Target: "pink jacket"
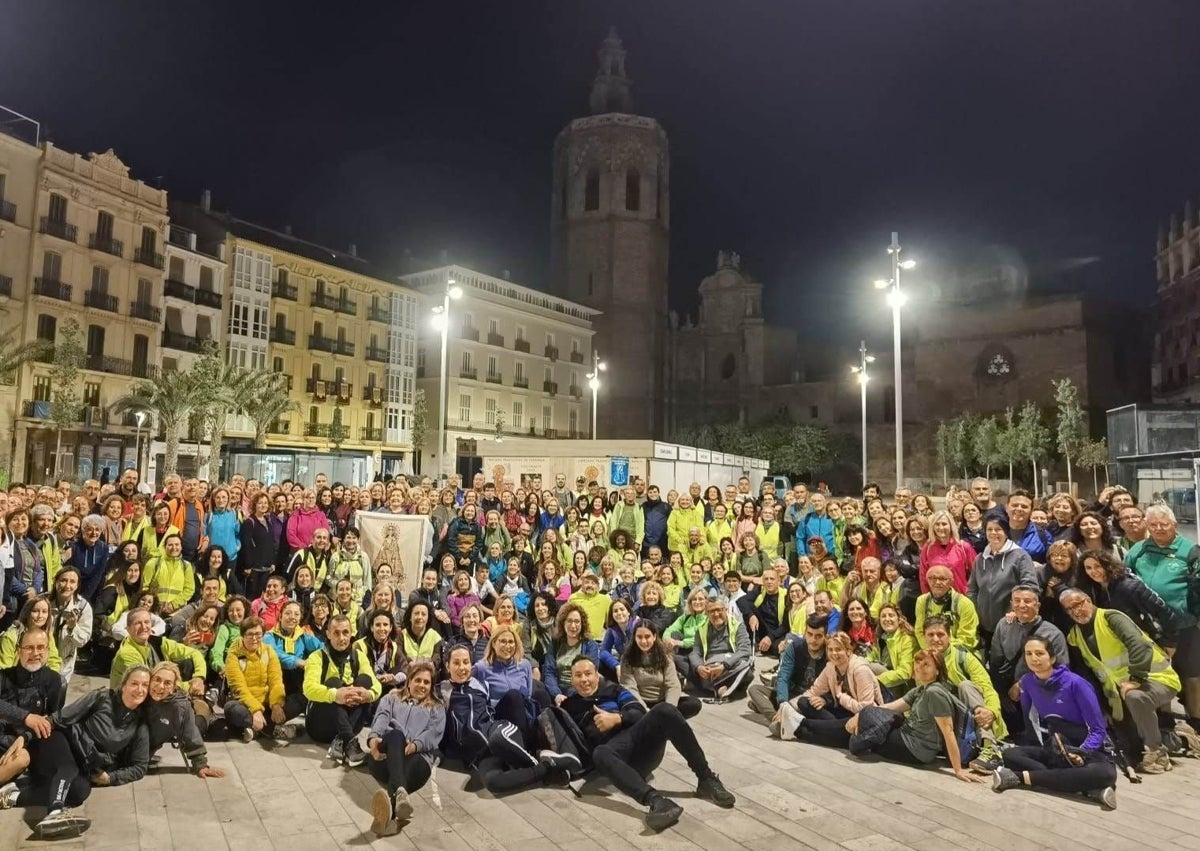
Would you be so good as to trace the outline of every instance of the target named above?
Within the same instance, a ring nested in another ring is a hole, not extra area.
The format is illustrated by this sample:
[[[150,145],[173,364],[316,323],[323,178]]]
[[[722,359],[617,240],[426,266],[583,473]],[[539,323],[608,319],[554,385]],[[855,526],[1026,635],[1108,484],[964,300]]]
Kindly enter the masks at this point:
[[[315,530],[322,528],[332,531],[328,518],[319,508],[314,507],[310,510],[303,508],[296,509],[290,516],[287,523],[286,540],[289,547],[292,551],[300,550],[310,545],[312,541],[312,535]]]
[[[803,697],[821,696],[827,701],[853,713],[857,713],[865,706],[880,706],[884,703],[880,686],[867,661],[857,656],[851,656],[846,676],[846,688],[842,687],[835,665],[830,661],[805,693]]]
[[[929,588],[926,575],[930,567],[940,565],[948,567],[952,574],[952,587],[961,594],[966,594],[969,575],[976,559],[976,554],[972,546],[964,541],[949,541],[945,545],[934,540],[922,547],[919,566],[919,578],[922,593],[929,593]]]

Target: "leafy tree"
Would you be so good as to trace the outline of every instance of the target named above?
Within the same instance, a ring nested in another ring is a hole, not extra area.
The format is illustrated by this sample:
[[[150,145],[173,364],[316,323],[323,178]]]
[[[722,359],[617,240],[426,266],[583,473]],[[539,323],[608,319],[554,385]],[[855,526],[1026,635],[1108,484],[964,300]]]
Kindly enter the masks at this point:
[[[255,427],[255,446],[260,449],[265,448],[267,436],[270,427],[283,416],[295,410],[297,406],[290,398],[286,376],[278,373],[259,373],[257,383],[242,399],[238,410],[252,420]]]
[[[411,430],[412,445],[415,459],[414,472],[420,474],[421,450],[428,434],[428,410],[426,396],[423,389],[417,389],[414,396],[413,416]]]
[[[220,464],[224,433],[228,416],[240,408],[247,396],[263,381],[266,374],[260,370],[251,370],[227,362],[217,344],[212,341],[206,341],[199,357],[191,368],[192,379],[198,395],[195,412],[205,435],[208,448],[208,481],[218,481],[220,477]]]
[[[1081,467],[1090,468],[1093,473],[1093,479],[1094,493],[1099,493],[1099,489],[1097,473],[1097,468],[1104,467],[1106,472],[1106,486],[1108,481],[1108,474],[1109,452],[1106,437],[1095,441],[1088,441],[1082,445],[1077,453],[1077,462]]]
[[[331,447],[335,450],[340,450],[341,446],[349,436],[349,429],[343,424],[342,407],[337,405],[334,409],[329,429],[329,438]]]
[[[195,386],[191,372],[170,371],[162,373],[157,380],[140,382],[132,388],[130,393],[115,400],[111,406],[114,413],[121,414],[141,411],[151,415],[164,437],[165,443],[163,476],[176,473],[181,436],[197,403],[200,395]]]
[[[1078,390],[1068,378],[1053,382],[1057,407],[1057,425],[1055,439],[1058,450],[1063,456],[1066,462],[1069,490],[1073,489],[1072,458],[1077,455],[1088,441],[1088,429],[1085,414],[1079,403]]]
[[[961,469],[964,479],[970,476],[969,469],[975,460],[973,442],[976,420],[971,414],[964,412],[952,421],[950,452],[951,463],[956,469]]]
[[[51,407],[49,420],[56,429],[55,478],[60,475],[62,452],[62,431],[76,424],[80,418],[79,372],[85,362],[85,350],[82,343],[80,325],[75,319],[69,319],[60,327],[55,345],[50,377],[51,383]]]
[[[1046,455],[1051,439],[1051,432],[1042,422],[1041,413],[1035,403],[1027,400],[1023,405],[1018,416],[1017,427],[1017,440],[1021,457],[1029,461],[1032,465],[1034,497],[1039,493],[1038,463]]]
[[[1019,428],[1015,418],[1013,409],[1009,406],[1005,413],[1003,424],[998,426],[997,445],[997,453],[998,463],[1006,463],[1008,467],[1008,489],[1010,493],[1013,489],[1013,469],[1016,462],[1023,459],[1021,448]]]
[[[953,422],[942,420],[938,425],[935,435],[935,443],[938,459],[943,468],[943,478],[944,486],[948,487],[948,470],[950,466],[953,452]]]
[[[975,425],[972,441],[972,449],[977,462],[985,467],[985,476],[990,479],[992,466],[998,466],[1004,462],[1000,449],[1001,427],[994,417],[981,418]]]

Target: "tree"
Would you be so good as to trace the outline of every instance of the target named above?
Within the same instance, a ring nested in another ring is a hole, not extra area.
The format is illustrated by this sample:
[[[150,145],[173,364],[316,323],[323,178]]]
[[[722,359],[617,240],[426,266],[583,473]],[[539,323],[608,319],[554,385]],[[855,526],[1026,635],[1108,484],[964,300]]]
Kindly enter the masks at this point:
[[[229,415],[239,409],[246,398],[263,380],[266,373],[260,370],[251,370],[227,362],[215,341],[205,341],[201,354],[189,371],[197,393],[196,412],[208,444],[208,480],[214,482],[220,480],[220,463],[224,432]]]
[[[1030,462],[1032,467],[1034,496],[1036,497],[1039,491],[1038,463],[1045,455],[1051,439],[1050,430],[1043,424],[1040,411],[1032,401],[1026,401],[1019,412],[1017,424],[1017,438],[1020,456]]]
[[[971,414],[964,412],[952,421],[950,449],[950,457],[953,466],[962,470],[963,478],[969,478],[969,469],[975,459],[975,455],[973,447],[973,439],[976,420]]]
[[[1109,453],[1106,438],[1102,438],[1096,441],[1086,441],[1077,452],[1077,462],[1081,467],[1090,468],[1093,474],[1094,493],[1099,493],[1099,488],[1097,474],[1097,467],[1104,467],[1106,471],[1106,486],[1108,481],[1108,457]]]
[[[296,409],[296,403],[290,399],[286,376],[278,373],[260,373],[256,384],[242,399],[238,407],[239,411],[251,419],[255,427],[255,447],[259,449],[265,448],[268,431],[280,418]]]
[[[1066,462],[1069,491],[1073,489],[1072,459],[1088,441],[1088,431],[1085,414],[1079,403],[1078,391],[1069,378],[1065,378],[1059,381],[1051,381],[1054,387],[1057,407],[1057,426],[1055,439],[1058,450],[1063,455]]]
[[[417,462],[414,466],[414,473],[420,474],[421,451],[428,433],[428,411],[425,393],[423,389],[417,389],[414,395],[413,414],[411,430],[411,437],[414,456]]]
[[[495,415],[495,421],[494,425],[495,437],[496,442],[500,442],[503,440],[503,436],[505,423],[505,416],[503,411],[497,411]]]
[[[349,429],[343,425],[342,407],[338,406],[334,408],[331,422],[329,428],[329,438],[331,447],[336,451],[339,450],[342,444],[349,436]]]
[[[985,467],[985,476],[990,479],[992,466],[1002,464],[1004,460],[1000,451],[1001,427],[994,417],[984,417],[976,423],[972,440],[972,449],[977,462]]]
[[[62,431],[76,424],[80,418],[79,372],[85,362],[85,352],[81,339],[80,325],[73,319],[69,319],[60,327],[55,346],[50,378],[52,402],[49,419],[56,429],[56,445],[54,471],[55,479],[60,475],[62,454]]]
[[[117,414],[144,412],[152,416],[164,437],[165,443],[163,477],[176,473],[181,433],[187,427],[189,418],[196,406],[200,395],[195,387],[191,372],[170,371],[163,372],[157,380],[140,382],[132,388],[130,393],[117,399],[112,405],[113,412]]]
[[[1010,407],[1006,409],[1003,425],[998,427],[997,444],[997,453],[998,463],[1008,463],[1008,489],[1010,493],[1013,489],[1013,465],[1024,457],[1021,451],[1019,427],[1015,420],[1013,409]]]
[[[948,487],[948,471],[952,454],[953,432],[952,422],[943,420],[938,425],[935,435],[935,442],[938,459],[943,468],[943,478],[944,486]]]

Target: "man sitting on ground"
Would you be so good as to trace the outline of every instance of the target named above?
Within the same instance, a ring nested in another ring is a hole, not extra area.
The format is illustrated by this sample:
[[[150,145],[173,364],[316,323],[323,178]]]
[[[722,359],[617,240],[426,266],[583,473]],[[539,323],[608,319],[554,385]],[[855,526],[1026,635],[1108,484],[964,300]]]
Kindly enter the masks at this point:
[[[356,767],[366,760],[358,740],[358,732],[371,721],[371,706],[381,695],[382,687],[361,647],[353,645],[353,629],[349,617],[334,614],[330,619],[327,631],[328,646],[306,660],[303,693],[310,702],[305,719],[306,731],[315,742],[331,742],[327,755],[335,764],[344,762],[348,768]]]
[[[825,652],[827,616],[815,613],[808,616],[803,641],[793,640],[787,643],[780,657],[780,662],[773,688],[765,683],[754,683],[748,688],[749,708],[769,724],[776,714],[779,704],[797,698],[809,688],[824,669],[827,661]]]
[[[715,692],[717,701],[725,702],[740,689],[751,669],[751,647],[747,629],[729,618],[725,604],[719,600],[710,600],[706,607],[707,620],[698,627],[690,658],[693,684],[702,690]]]

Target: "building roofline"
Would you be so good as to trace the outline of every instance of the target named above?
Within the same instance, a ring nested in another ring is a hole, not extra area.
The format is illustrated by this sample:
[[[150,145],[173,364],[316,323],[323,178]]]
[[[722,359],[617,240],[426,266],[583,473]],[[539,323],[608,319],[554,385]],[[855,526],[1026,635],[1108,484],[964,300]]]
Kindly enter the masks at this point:
[[[485,294],[492,294],[510,298],[540,307],[550,312],[564,314],[588,322],[602,314],[600,310],[551,295],[542,291],[520,285],[506,279],[498,278],[458,264],[450,264],[400,276],[399,279],[418,291],[427,294],[440,289],[441,283],[415,284],[414,279],[434,276],[443,281],[452,275],[458,283],[467,283],[468,275],[484,279],[494,284],[497,290],[511,290],[511,296],[504,292],[491,293],[487,290],[480,290]]]

